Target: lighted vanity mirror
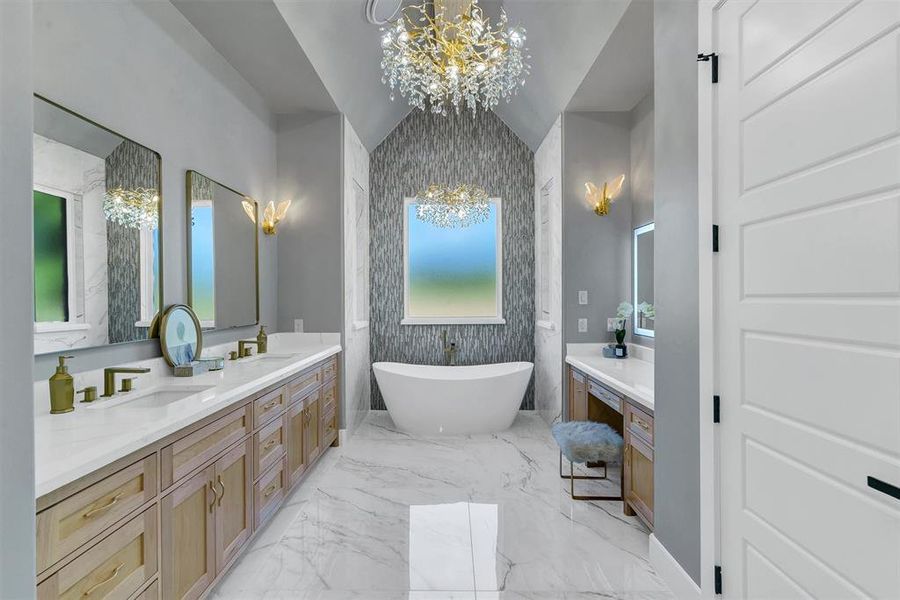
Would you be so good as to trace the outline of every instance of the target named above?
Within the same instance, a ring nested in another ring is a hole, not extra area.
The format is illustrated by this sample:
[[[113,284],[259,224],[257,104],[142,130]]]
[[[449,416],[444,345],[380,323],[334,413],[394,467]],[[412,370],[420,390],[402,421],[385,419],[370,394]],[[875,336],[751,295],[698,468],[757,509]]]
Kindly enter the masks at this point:
[[[189,284],[188,303],[197,315],[203,329],[224,329],[257,324],[259,318],[258,295],[258,204],[247,196],[195,171],[187,171],[188,217],[188,274]]]
[[[633,282],[634,286],[633,297],[635,310],[633,319],[635,335],[654,337],[655,308],[654,301],[654,223],[650,223],[634,229],[633,252],[633,259],[634,265]]]
[[[35,95],[33,146],[34,301],[34,343],[35,355],[148,339],[152,322],[162,303],[160,218],[161,214],[160,154],[44,98]]]

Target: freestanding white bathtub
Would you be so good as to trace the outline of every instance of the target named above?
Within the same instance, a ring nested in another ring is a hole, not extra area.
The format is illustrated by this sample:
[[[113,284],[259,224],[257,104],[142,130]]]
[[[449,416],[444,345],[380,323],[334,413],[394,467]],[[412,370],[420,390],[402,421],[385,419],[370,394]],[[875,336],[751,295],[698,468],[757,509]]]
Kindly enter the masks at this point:
[[[515,419],[533,370],[533,363],[519,362],[471,366],[434,366],[384,362],[373,363],[375,375],[389,413],[399,429],[418,434],[440,434],[453,435],[495,432],[507,429]]]

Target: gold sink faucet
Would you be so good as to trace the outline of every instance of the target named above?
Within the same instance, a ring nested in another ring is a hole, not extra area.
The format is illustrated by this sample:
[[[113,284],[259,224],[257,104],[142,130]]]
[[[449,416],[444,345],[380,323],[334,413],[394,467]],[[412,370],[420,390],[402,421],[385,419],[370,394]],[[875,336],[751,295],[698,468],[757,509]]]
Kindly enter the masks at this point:
[[[110,397],[116,394],[115,383],[115,378],[116,374],[134,374],[149,373],[152,369],[139,367],[110,367],[104,369],[104,390],[103,397]],[[123,381],[123,391],[130,391],[131,387],[130,383],[126,386]]]
[[[253,345],[259,348],[259,341],[255,340],[238,340],[238,357],[240,358],[250,356],[250,350],[246,345]]]

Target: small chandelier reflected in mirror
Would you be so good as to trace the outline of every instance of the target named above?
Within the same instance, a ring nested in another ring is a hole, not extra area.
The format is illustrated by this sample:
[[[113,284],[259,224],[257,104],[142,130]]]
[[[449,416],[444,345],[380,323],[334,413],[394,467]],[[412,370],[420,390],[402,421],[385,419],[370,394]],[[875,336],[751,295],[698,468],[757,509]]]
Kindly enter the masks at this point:
[[[137,229],[143,228],[154,229],[158,228],[159,208],[159,198],[157,190],[148,188],[139,187],[133,189],[113,188],[106,191],[103,204],[104,213],[107,220],[126,227]]]
[[[420,220],[442,228],[462,228],[485,222],[490,217],[490,204],[486,191],[480,187],[469,184],[461,184],[453,188],[437,184],[432,184],[416,195],[416,217]]]
[[[402,9],[400,16],[382,28],[383,73],[382,82],[390,87],[393,101],[395,88],[408,100],[409,104],[424,110],[427,99],[433,113],[446,115],[450,105],[458,113],[463,104],[475,114],[478,104],[489,110],[496,106],[502,97],[508,101],[524,83],[531,67],[527,64],[526,32],[523,27],[509,27],[505,11],[501,8],[499,20],[495,26],[484,14],[477,0],[462,1],[462,11],[447,8],[461,3],[444,0],[424,0],[420,3]]]

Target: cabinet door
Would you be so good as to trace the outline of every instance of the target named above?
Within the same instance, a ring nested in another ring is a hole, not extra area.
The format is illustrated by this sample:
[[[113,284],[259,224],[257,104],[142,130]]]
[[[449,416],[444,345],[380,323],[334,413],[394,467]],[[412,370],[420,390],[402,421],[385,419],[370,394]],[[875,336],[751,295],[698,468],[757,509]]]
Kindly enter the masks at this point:
[[[626,429],[625,436],[625,463],[623,471],[623,484],[626,503],[630,506],[651,526],[653,525],[653,497],[654,491],[653,468],[653,450],[639,438],[633,435]]]
[[[307,466],[317,459],[321,451],[319,431],[320,425],[320,405],[319,398],[317,397],[308,403],[305,410],[307,414],[304,421],[304,433],[306,462]]]
[[[215,548],[217,572],[221,571],[240,550],[249,538],[252,531],[252,458],[253,440],[249,439],[231,450],[215,463],[215,486],[217,494],[215,512]]]
[[[581,373],[570,367],[569,370],[570,375],[569,380],[569,403],[568,420],[573,421],[579,421],[588,420],[588,401],[587,382],[585,376]]]
[[[298,402],[289,408],[285,416],[286,423],[285,427],[287,444],[287,480],[292,487],[302,476],[306,469],[305,440],[304,436],[305,426],[305,421],[307,413],[302,402]]]
[[[192,600],[201,596],[215,578],[216,569],[215,552],[215,511],[216,495],[213,490],[215,479],[215,466],[210,466],[189,479],[176,488],[161,500],[161,518],[162,596],[168,600]]]

